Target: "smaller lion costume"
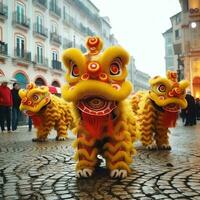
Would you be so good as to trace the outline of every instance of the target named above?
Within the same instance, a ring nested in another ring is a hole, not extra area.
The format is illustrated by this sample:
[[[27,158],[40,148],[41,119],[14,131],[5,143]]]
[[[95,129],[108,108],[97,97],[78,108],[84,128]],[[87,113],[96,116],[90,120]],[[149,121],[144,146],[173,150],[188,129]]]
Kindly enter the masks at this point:
[[[132,86],[130,82],[125,79],[127,75],[127,66],[129,59],[128,53],[121,46],[114,46],[110,47],[101,53],[103,42],[99,37],[88,37],[86,44],[89,51],[85,55],[78,49],[74,48],[66,49],[63,54],[63,61],[68,71],[66,78],[69,84],[65,84],[62,89],[62,95],[65,100],[74,103],[74,108],[80,120],[77,129],[77,139],[74,145],[77,149],[75,158],[77,161],[76,169],[77,173],[77,177],[88,177],[92,175],[95,169],[99,164],[99,160],[96,156],[100,155],[104,157],[106,161],[106,165],[110,172],[111,177],[118,178],[116,177],[123,178],[131,171],[129,166],[132,162],[132,156],[135,152],[132,143],[135,138],[134,130],[135,128],[133,116],[130,105],[126,100],[132,90]]]
[[[56,140],[65,140],[67,137],[67,129],[74,126],[74,119],[71,111],[70,110],[70,105],[62,99],[56,96],[51,94],[47,86],[43,86],[37,87],[34,83],[30,83],[27,87],[27,89],[20,89],[19,95],[22,100],[20,106],[20,111],[25,111],[27,115],[31,117],[34,125],[37,129],[37,137],[32,140],[35,141],[45,141],[52,128],[53,128],[57,131],[57,135]]]
[[[131,102],[133,111],[137,117],[136,127],[137,131],[137,135],[139,135],[141,141],[144,146],[149,149],[171,149],[169,144],[168,137],[169,127],[175,127],[178,114],[179,110],[187,107],[187,101],[185,100],[186,90],[189,84],[189,82],[185,80],[178,82],[177,79],[177,73],[172,71],[167,71],[167,78],[163,77],[157,76],[149,80],[150,85],[151,87],[149,91],[139,91],[132,97]]]

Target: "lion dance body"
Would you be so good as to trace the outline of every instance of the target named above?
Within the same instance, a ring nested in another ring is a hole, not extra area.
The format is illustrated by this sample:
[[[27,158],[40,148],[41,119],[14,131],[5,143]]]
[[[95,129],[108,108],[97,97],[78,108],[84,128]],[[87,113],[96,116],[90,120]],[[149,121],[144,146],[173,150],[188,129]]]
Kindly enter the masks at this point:
[[[111,177],[116,178],[118,177],[123,178],[131,171],[129,166],[132,162],[132,157],[135,151],[133,147],[132,143],[135,138],[134,132],[134,121],[131,110],[128,106],[126,99],[131,92],[132,86],[130,82],[125,80],[127,73],[126,66],[129,60],[129,55],[122,47],[114,46],[107,49],[102,53],[100,53],[103,43],[99,37],[88,37],[86,44],[89,51],[84,55],[79,49],[71,48],[64,51],[62,59],[68,71],[66,78],[69,84],[65,84],[62,89],[62,95],[64,99],[73,103],[77,114],[80,119],[77,131],[77,138],[75,144],[75,148],[77,148],[75,157],[77,161],[76,170],[77,177],[90,177],[99,163],[98,154],[104,157],[106,161],[106,166],[110,171]]]
[[[34,83],[30,83],[27,87],[27,89],[22,89],[19,91],[19,95],[22,100],[20,106],[20,110],[25,112],[32,118],[34,126],[37,128],[37,137],[32,140],[35,141],[45,141],[48,135],[52,128],[55,128],[57,131],[57,135],[56,139],[59,140],[64,140],[67,136],[67,129],[73,126],[74,121],[73,120],[73,116],[70,110],[70,108],[69,104],[62,99],[54,95],[53,95],[49,92],[49,88],[45,86],[36,87]]]
[[[177,76],[176,72],[168,71],[166,78],[158,76],[155,77],[149,81],[151,87],[149,91],[140,91],[135,94],[132,98],[132,109],[137,117],[137,132],[143,145],[149,149],[171,149],[169,144],[168,137],[169,127],[174,127],[176,124],[176,122],[180,108],[184,109],[187,105],[185,98],[186,88],[189,84],[189,82],[185,80],[178,82],[177,80]]]

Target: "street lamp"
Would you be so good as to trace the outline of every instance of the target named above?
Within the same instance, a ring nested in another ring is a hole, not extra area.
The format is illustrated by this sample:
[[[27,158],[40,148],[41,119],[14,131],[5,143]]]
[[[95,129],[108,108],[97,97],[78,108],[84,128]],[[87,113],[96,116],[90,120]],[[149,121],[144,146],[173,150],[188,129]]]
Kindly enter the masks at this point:
[[[191,24],[190,24],[192,29],[195,29],[197,27],[197,23],[195,22],[191,22]]]

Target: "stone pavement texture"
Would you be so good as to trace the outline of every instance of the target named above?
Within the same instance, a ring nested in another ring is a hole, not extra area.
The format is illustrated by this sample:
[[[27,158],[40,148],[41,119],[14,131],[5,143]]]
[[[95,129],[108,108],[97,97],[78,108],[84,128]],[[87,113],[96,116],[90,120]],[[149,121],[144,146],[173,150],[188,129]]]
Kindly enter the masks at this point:
[[[19,127],[18,131],[14,133],[0,133],[0,199],[11,200],[21,200],[25,199],[29,200],[44,199],[48,200],[67,199],[94,200],[98,200],[102,199],[109,200],[124,200],[133,199],[144,200],[159,199],[200,200],[200,121],[196,127],[184,127],[180,121],[177,127],[171,130],[171,136],[170,138],[172,149],[171,151],[150,151],[146,150],[138,143],[136,144],[137,150],[137,154],[132,165],[133,172],[124,180],[110,179],[108,171],[103,167],[97,170],[93,177],[86,179],[77,179],[75,176],[75,163],[73,159],[74,149],[70,146],[74,139],[72,135],[67,141],[56,141],[52,138],[56,136],[53,131],[50,139],[44,143],[34,143],[30,140],[34,135],[34,131],[31,133],[27,131],[28,127]]]

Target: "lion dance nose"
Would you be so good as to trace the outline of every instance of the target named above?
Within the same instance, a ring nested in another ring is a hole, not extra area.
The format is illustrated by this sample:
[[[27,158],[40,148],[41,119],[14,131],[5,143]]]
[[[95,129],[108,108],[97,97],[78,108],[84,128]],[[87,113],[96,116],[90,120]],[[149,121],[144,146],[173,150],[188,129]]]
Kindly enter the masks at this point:
[[[168,96],[171,97],[179,97],[181,94],[181,89],[178,87],[173,88],[170,92],[169,90]]]
[[[88,65],[87,69],[89,74],[93,77],[97,77],[99,74],[101,70],[101,68],[98,62],[93,62],[95,61],[91,62],[88,64]]]
[[[89,63],[87,67],[87,73],[84,73],[81,78],[83,80],[93,79],[98,80],[104,82],[108,82],[108,75],[106,73],[102,72],[102,69],[99,63],[95,61],[93,61]]]
[[[95,61],[91,61],[93,62],[89,62],[87,68],[87,73],[88,73],[90,78],[94,79],[98,79],[99,75],[101,72],[101,67],[99,63]]]

